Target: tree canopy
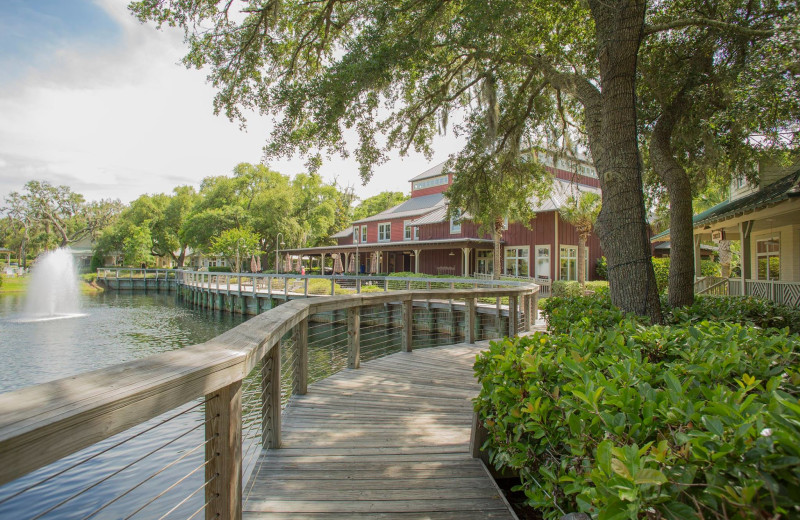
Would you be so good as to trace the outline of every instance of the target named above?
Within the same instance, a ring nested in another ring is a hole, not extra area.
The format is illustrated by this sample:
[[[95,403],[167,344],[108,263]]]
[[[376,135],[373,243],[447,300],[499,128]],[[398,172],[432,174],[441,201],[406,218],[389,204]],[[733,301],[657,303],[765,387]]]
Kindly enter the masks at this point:
[[[244,1],[241,14],[229,12],[234,3],[173,0],[140,0],[130,5],[140,19],[184,28],[189,49],[184,61],[188,66],[209,68],[209,79],[218,90],[214,109],[240,121],[249,109],[276,115],[278,120],[266,149],[269,157],[307,152],[312,169],[320,164],[323,152],[347,154],[348,131],[356,132],[359,142],[355,152],[364,180],[392,149],[429,152],[433,135],[449,126],[472,144],[461,153],[507,157],[506,164],[521,160],[519,150],[536,142],[570,148],[579,139],[589,148],[600,179],[604,201],[596,228],[608,260],[612,302],[660,322],[660,308],[649,251],[637,135],[636,76],[640,47],[646,38],[665,32],[680,39],[682,32],[699,27],[725,27],[734,32],[776,33],[777,27],[756,25],[747,19],[726,19],[684,0],[650,3],[640,0],[594,0],[557,3],[519,0],[485,1],[386,0],[302,2],[270,0]],[[465,115],[455,123],[448,123],[452,113]]]

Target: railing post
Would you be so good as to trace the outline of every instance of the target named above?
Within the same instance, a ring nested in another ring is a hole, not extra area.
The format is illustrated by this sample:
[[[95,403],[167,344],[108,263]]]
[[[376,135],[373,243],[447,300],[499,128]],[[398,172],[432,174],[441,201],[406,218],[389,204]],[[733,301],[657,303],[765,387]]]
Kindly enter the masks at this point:
[[[466,299],[465,328],[465,342],[468,344],[474,344],[476,340],[476,299],[472,297]]]
[[[309,363],[308,348],[308,318],[304,318],[297,326],[296,333],[296,343],[298,355],[298,380],[297,393],[304,396],[307,392]]]
[[[206,503],[205,519],[240,520],[242,513],[242,481],[241,422],[242,418],[241,381],[237,381],[232,384],[206,396],[205,414],[206,422],[205,428],[206,442],[205,455],[207,464],[205,468],[205,477],[207,484],[205,490],[205,499]]]
[[[307,278],[308,277],[304,278],[304,297],[308,298],[308,283],[309,279]]]
[[[335,279],[333,278],[331,278],[331,296],[335,295]]]
[[[388,278],[384,278],[384,292],[388,292],[389,289]]]
[[[357,369],[360,367],[360,307],[355,307],[347,309],[347,327],[348,349],[348,368]]]
[[[527,332],[531,330],[531,320],[532,294],[526,294],[522,297],[524,318],[523,327],[523,331]]]
[[[413,300],[409,299],[402,302],[402,325],[401,329],[402,339],[402,352],[412,352],[413,328]]]
[[[531,301],[532,299],[531,306],[531,319],[532,327],[535,327],[538,316],[538,307],[539,291],[536,291],[532,296]]]
[[[509,316],[508,327],[508,336],[512,337],[516,336],[518,332],[517,328],[517,307],[518,307],[516,294],[509,295],[509,305],[508,312]]]
[[[503,337],[502,330],[501,304],[501,298],[497,296],[496,301],[496,307],[495,326],[498,338]]]
[[[281,343],[277,342],[272,348],[268,354],[264,357],[262,369],[262,422],[263,426],[262,435],[262,447],[270,449],[278,449],[281,445]]]

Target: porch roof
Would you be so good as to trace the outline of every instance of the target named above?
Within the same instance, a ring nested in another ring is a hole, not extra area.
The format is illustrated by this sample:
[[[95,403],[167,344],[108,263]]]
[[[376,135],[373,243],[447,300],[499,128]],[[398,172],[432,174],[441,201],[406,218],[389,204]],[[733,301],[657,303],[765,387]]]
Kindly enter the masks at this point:
[[[698,214],[693,217],[693,228],[708,225],[729,219],[742,214],[759,210],[779,203],[792,197],[800,197],[800,169],[792,173],[754,193],[738,199],[726,201]],[[668,229],[650,238],[652,242],[661,241],[669,238],[670,230]]]
[[[358,244],[358,251],[389,251],[412,250],[419,249],[423,250],[442,249],[452,249],[464,247],[493,247],[493,240],[489,239],[467,238],[455,238],[453,239],[419,240],[412,240],[396,242],[380,242],[364,243]],[[330,246],[324,246],[281,250],[281,253],[298,254],[314,254],[347,252],[356,251],[356,245],[332,245]]]

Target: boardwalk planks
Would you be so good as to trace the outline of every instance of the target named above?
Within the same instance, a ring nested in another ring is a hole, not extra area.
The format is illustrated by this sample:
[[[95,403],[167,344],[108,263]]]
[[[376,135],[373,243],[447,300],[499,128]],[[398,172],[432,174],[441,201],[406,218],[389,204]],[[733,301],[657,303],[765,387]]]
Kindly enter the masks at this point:
[[[347,370],[309,386],[307,395],[294,397],[284,413],[282,449],[263,451],[245,491],[244,518],[249,520],[310,519],[456,519],[485,518],[510,519],[515,517],[479,460],[470,457],[469,444],[472,415],[471,399],[480,390],[471,370],[475,355],[486,344],[468,345],[463,344],[400,353],[364,363],[360,370]]]

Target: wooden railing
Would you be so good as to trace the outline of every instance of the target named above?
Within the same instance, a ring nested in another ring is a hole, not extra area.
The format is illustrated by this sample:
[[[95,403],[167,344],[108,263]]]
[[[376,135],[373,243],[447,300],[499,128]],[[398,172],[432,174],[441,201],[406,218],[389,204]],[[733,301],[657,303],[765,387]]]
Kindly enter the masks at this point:
[[[741,278],[715,278],[714,283],[705,282],[702,290],[696,290],[696,294],[720,296],[751,296],[768,300],[784,305],[800,307],[800,282],[754,280],[750,279],[745,280],[743,292]]]
[[[205,402],[205,518],[239,519],[242,507],[242,381],[256,369],[261,382],[261,425],[264,448],[279,448],[281,444],[281,341],[291,335],[298,358],[293,364],[294,393],[306,394],[309,376],[308,329],[311,316],[342,311],[347,313],[347,335],[348,367],[359,368],[361,309],[383,305],[401,306],[400,348],[411,352],[414,330],[413,301],[450,300],[464,301],[463,336],[466,343],[474,343],[477,334],[476,302],[477,298],[508,298],[509,321],[508,332],[511,336],[519,330],[529,330],[537,309],[538,285],[516,287],[394,292],[293,300],[263,313],[207,342],[177,350],[0,395],[0,484],[9,483],[31,472],[198,399]]]

